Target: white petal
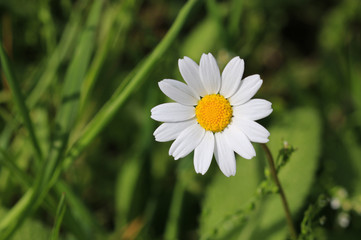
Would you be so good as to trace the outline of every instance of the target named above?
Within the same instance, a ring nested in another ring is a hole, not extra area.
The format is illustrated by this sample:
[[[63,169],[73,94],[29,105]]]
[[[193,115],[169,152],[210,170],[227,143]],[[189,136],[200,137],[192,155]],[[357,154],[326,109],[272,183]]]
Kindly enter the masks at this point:
[[[198,122],[194,119],[191,120],[171,123],[164,123],[159,126],[154,132],[153,134],[155,137],[156,141],[161,142],[165,142],[170,141],[176,139],[183,130],[191,125],[195,124]]]
[[[266,100],[260,99],[253,99],[244,104],[239,106],[233,107],[233,115],[238,117],[247,119],[252,120],[258,120],[263,118],[271,114],[272,110],[273,111],[271,107],[272,103]]]
[[[194,117],[195,115],[195,108],[190,106],[186,106],[178,103],[165,103],[163,104],[157,105],[157,106],[151,109],[151,118],[157,121],[166,122],[176,122],[188,120]]]
[[[226,138],[228,142],[231,149],[237,153],[237,154],[246,159],[250,159],[256,155],[256,153],[250,141],[246,136],[239,128],[235,127],[235,124],[230,124],[223,132],[224,137]]]
[[[221,132],[217,132],[216,134],[215,132],[215,149],[214,151],[216,160],[219,167],[223,174],[228,177],[230,176],[234,176],[236,172],[236,165],[235,156],[233,150],[230,148],[227,140]]]
[[[214,138],[214,134],[210,131],[206,131],[206,132],[202,140],[199,145],[195,148],[194,157],[194,166],[196,173],[200,173],[203,175],[206,173],[210,166],[213,155],[215,142]]]
[[[200,78],[199,71],[199,66],[191,59],[187,57],[184,57],[184,59],[179,59],[178,63],[180,72],[183,78],[188,85],[196,94],[200,96],[204,96],[207,95],[206,91]]]
[[[180,134],[176,139],[171,146],[169,151],[169,155],[172,155],[175,159],[176,160],[184,157],[194,150],[198,145],[202,139],[205,133],[205,130],[198,124],[193,124],[180,133]]]
[[[174,80],[170,79],[165,79],[158,83],[159,86],[163,93],[169,97],[170,98],[179,103],[186,105],[197,105],[200,96],[196,96],[190,88],[185,84],[179,81]]]
[[[242,80],[241,85],[237,92],[229,99],[231,104],[231,105],[235,106],[240,105],[248,101],[254,96],[261,86],[263,82],[258,74],[256,74],[248,77]]]
[[[247,136],[250,141],[260,143],[266,143],[270,140],[267,138],[271,135],[270,134],[267,129],[263,127],[263,126],[256,122],[251,120],[234,117],[232,120],[232,124],[233,124],[238,128]]]
[[[203,54],[200,61],[200,63],[199,70],[201,79],[206,90],[207,94],[215,94],[219,92],[221,84],[220,72],[217,63],[215,59],[211,53],[207,54],[209,55]]]
[[[220,94],[222,95],[226,98],[228,98],[234,94],[239,87],[243,75],[244,69],[244,61],[238,57],[235,57],[227,64],[222,73],[222,80]]]

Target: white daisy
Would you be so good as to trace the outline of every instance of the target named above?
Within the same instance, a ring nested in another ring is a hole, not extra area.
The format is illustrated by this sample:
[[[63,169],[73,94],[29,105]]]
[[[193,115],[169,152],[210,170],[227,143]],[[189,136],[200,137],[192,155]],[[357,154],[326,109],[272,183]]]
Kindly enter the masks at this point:
[[[266,129],[255,121],[263,118],[272,113],[271,102],[261,99],[251,99],[259,89],[263,82],[259,75],[252,75],[242,80],[244,69],[244,61],[238,57],[233,58],[227,65],[221,75],[215,59],[210,53],[202,55],[199,66],[190,58],[179,59],[179,66],[180,72],[186,83],[170,79],[166,79],[159,82],[159,86],[163,93],[176,102],[160,104],[151,110],[151,118],[157,121],[164,122],[155,130],[154,134],[156,141],[163,142],[175,140],[169,150],[169,154],[177,160],[186,156],[194,150],[194,166],[197,173],[205,174],[210,166],[213,154],[221,171],[228,177],[236,174],[236,164],[234,152],[247,159],[252,159],[256,154],[251,142],[266,143],[270,134]]]

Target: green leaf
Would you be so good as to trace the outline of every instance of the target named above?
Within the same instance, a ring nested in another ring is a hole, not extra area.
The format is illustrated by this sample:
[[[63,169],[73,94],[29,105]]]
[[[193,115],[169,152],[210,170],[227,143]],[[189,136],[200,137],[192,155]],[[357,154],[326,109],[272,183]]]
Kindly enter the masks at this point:
[[[24,223],[17,231],[11,239],[14,240],[29,240],[38,239],[40,240],[45,239],[49,239],[51,233],[50,229],[46,227],[40,222],[36,220],[32,219],[27,219]],[[7,211],[7,210],[1,207],[0,208],[0,218],[2,218],[6,215]]]
[[[318,159],[320,151],[320,120],[316,110],[305,108],[290,112],[286,115],[282,116],[270,130],[271,136],[268,144],[274,157],[276,157],[282,145],[282,141],[287,141],[298,149],[293,153],[290,160],[282,169],[279,175],[280,180],[288,200],[293,217],[299,211],[304,204],[309,191],[314,181],[314,176],[318,163]],[[237,173],[235,177],[229,179],[223,176],[219,173],[206,193],[201,220],[201,235],[205,240],[216,233],[211,233],[219,223],[220,225],[220,220],[242,208],[255,190],[257,185],[260,181],[258,176],[257,165],[264,165],[265,161],[263,154],[258,153],[257,157],[250,161],[239,159],[237,163]],[[265,198],[255,210],[244,228],[235,228],[231,231],[225,233],[216,239],[285,239],[288,233],[286,221],[279,194],[274,194]]]
[[[227,216],[231,215],[242,207],[247,207],[248,201],[253,195],[258,183],[261,181],[261,173],[259,166],[258,159],[254,159],[250,161],[243,159],[238,156],[237,159],[237,172],[234,177],[226,178],[219,170],[213,180],[206,193],[205,199],[202,205],[202,213],[200,223],[200,233],[201,239],[211,239],[219,234],[214,232],[218,227],[218,226]],[[215,164],[214,160],[211,164]]]

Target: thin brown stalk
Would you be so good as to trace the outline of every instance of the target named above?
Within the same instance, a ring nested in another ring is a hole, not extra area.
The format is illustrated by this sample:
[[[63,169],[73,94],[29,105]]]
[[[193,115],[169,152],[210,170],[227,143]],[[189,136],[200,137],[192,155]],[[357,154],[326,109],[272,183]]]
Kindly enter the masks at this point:
[[[267,158],[269,164],[272,177],[278,188],[278,191],[280,195],[282,202],[283,207],[285,212],[287,223],[290,233],[292,239],[295,240],[297,239],[297,235],[296,232],[291,215],[291,214],[287,200],[284,192],[280,182],[278,178],[274,162],[273,157],[267,145],[265,144],[261,144],[262,147],[266,154]]]

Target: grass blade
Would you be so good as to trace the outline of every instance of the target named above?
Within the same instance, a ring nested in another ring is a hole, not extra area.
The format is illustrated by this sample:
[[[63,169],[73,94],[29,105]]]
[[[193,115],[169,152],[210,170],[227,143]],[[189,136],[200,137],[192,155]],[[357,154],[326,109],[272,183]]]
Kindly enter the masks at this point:
[[[38,140],[34,131],[33,124],[29,114],[29,111],[25,103],[24,97],[20,89],[20,86],[16,79],[6,53],[5,52],[0,40],[0,60],[3,72],[9,85],[12,92],[14,101],[24,121],[24,123],[29,133],[31,139],[32,145],[38,158],[41,159],[43,157]]]
[[[139,0],[127,0],[119,3],[115,3],[113,7],[109,8],[107,12],[104,13],[102,27],[102,35],[104,36],[95,55],[89,71],[83,83],[83,86],[81,92],[81,101],[80,105],[81,113],[85,110],[87,104],[90,98],[97,79],[106,57],[110,50],[111,49],[117,53],[122,54],[122,51],[125,47],[125,39],[127,38],[127,34],[134,21],[134,16],[139,4]],[[117,40],[117,50],[111,48],[115,41],[113,40]]]
[[[111,42],[113,33],[112,30],[114,20],[119,11],[118,8],[113,8],[108,10],[103,19],[103,24],[102,24],[104,39],[100,45],[98,50],[96,52],[89,71],[83,83],[83,87],[81,89],[81,101],[80,106],[81,112],[84,108],[85,104],[89,98],[101,68],[108,53],[110,49]]]
[[[174,188],[169,214],[167,221],[164,237],[165,240],[177,239],[179,238],[178,233],[179,235],[179,221],[181,216],[181,212],[184,198],[185,188],[184,183],[180,180],[178,178]]]
[[[95,36],[95,30],[98,23],[101,8],[103,1],[94,1],[92,10],[89,15],[88,21],[80,40],[74,57],[69,67],[65,77],[65,82],[63,87],[62,98],[63,99],[61,107],[57,116],[57,123],[62,131],[69,131],[74,123],[77,116],[77,112],[79,103],[80,91],[84,77],[86,74],[90,60],[90,58],[94,48]]]
[[[72,45],[75,41],[79,34],[79,30],[81,22],[81,16],[82,8],[80,7],[73,12],[68,23],[67,24],[58,45],[54,50],[49,59],[44,71],[40,77],[37,84],[31,92],[26,100],[29,108],[33,108],[40,98],[49,86],[56,75],[56,71],[58,70],[59,66],[63,61],[65,57],[72,49]]]
[[[94,217],[90,213],[90,211],[83,206],[79,200],[69,187],[62,181],[58,181],[55,189],[61,198],[62,193],[66,193],[67,197],[67,201],[70,208],[75,210],[75,212],[69,213],[69,211],[65,214],[63,223],[65,228],[71,231],[77,239],[88,239],[91,237],[89,228],[97,228],[98,232],[102,231],[98,225],[95,221]],[[34,183],[34,179],[29,176],[21,169],[14,163],[15,161],[9,157],[7,153],[4,149],[0,147],[0,161],[1,165],[7,168],[12,176],[18,180],[22,187],[28,188]],[[45,200],[43,207],[49,212],[56,215],[56,206],[57,204],[55,200],[52,196],[48,195]]]
[[[65,194],[64,192],[61,196],[57,209],[55,220],[55,222],[52,233],[51,240],[58,240],[59,236],[59,232],[64,215],[66,210],[65,199]]]
[[[174,23],[164,38],[147,58],[142,62],[140,67],[136,67],[137,71],[135,73],[134,77],[131,78],[128,84],[126,84],[122,90],[118,90],[124,86],[120,85],[113,95],[87,126],[78,139],[72,146],[68,153],[65,165],[68,164],[81,153],[84,148],[90,143],[109,122],[125,101],[134,90],[137,87],[144,81],[157,62],[164,54],[167,51],[178,35],[188,16],[191,10],[197,1],[198,0],[189,0],[183,7],[180,12]]]
[[[229,17],[229,33],[232,33],[232,37],[236,37],[239,35],[240,31],[240,23],[239,25],[242,16],[243,4],[244,4],[243,1],[237,0],[232,0],[230,4],[231,4],[231,7]]]
[[[48,158],[44,163],[38,174],[33,187],[29,189],[17,203],[0,222],[0,239],[8,239],[22,223],[27,216],[37,209],[54,183],[54,181],[49,181],[52,179],[54,171],[59,167],[59,163],[62,158],[67,143],[69,132],[75,121],[78,109],[80,88],[85,75],[94,45],[95,32],[102,7],[103,1],[93,1],[93,5],[89,14],[87,23],[80,39],[76,54],[68,69],[63,89],[63,103],[57,115],[56,122],[56,133],[55,140],[49,154]]]

